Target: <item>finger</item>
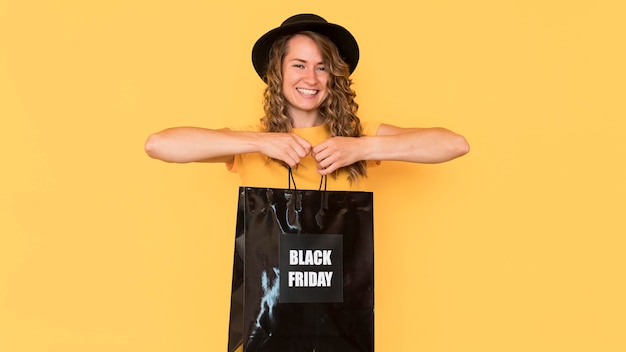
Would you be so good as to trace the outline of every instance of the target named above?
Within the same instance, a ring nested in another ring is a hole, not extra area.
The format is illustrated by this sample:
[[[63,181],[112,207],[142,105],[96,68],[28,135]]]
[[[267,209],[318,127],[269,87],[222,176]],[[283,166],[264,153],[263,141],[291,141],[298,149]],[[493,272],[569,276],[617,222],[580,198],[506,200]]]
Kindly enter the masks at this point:
[[[301,160],[303,158],[310,154],[311,144],[306,140],[301,137],[294,134],[289,134],[289,138],[286,142],[283,147],[283,153],[287,154],[294,164],[290,166],[296,166]]]
[[[319,148],[319,145],[314,148],[313,149],[312,154],[314,158],[317,162],[320,162],[326,159],[332,155],[332,152],[330,148],[322,147],[324,148]]]
[[[272,158],[279,160],[285,163],[291,167],[293,167],[297,165],[301,159],[298,153],[294,148],[294,147],[288,144],[283,144],[281,145],[275,145],[274,149],[266,154]]]
[[[312,146],[308,141],[301,137],[296,135],[294,135],[296,143],[295,147],[300,157],[304,157],[308,155],[311,152]]]
[[[324,141],[314,147],[313,147],[311,151],[313,155],[319,154],[320,153],[328,148],[328,140]]]
[[[339,156],[335,154],[331,155],[329,155],[324,157],[320,157],[320,159],[318,162],[318,169],[327,169],[333,167],[336,169],[339,165]]]
[[[290,166],[288,167],[294,168],[298,165],[299,161],[299,159],[295,159],[290,157],[286,157],[281,159],[285,163]]]
[[[332,173],[333,172],[337,169],[336,164],[330,164],[328,167],[318,168],[318,173],[321,175],[327,175]]]
[[[307,148],[307,146],[304,146],[298,143],[296,143],[290,146],[295,153],[301,158],[305,157],[306,156],[310,153],[310,148]]]
[[[285,160],[291,167],[295,167],[300,162],[301,158],[301,157],[297,150],[292,149],[288,149],[287,152],[287,160]]]

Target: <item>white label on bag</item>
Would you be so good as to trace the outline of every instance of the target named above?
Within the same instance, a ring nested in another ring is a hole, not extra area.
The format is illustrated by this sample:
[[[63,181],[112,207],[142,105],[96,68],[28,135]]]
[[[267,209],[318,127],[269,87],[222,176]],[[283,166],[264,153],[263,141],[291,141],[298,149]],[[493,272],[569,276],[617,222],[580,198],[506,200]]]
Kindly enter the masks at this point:
[[[339,234],[281,234],[280,241],[280,276],[279,303],[332,302],[343,302],[343,236]]]

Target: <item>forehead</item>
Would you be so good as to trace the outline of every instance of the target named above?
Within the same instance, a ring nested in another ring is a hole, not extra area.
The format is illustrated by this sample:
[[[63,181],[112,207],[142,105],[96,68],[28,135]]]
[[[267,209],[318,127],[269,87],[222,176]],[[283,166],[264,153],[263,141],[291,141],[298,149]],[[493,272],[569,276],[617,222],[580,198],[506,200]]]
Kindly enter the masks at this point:
[[[288,40],[287,44],[286,57],[292,59],[302,59],[308,61],[314,59],[320,62],[322,61],[322,56],[321,51],[317,43],[311,38],[305,35],[297,34]]]

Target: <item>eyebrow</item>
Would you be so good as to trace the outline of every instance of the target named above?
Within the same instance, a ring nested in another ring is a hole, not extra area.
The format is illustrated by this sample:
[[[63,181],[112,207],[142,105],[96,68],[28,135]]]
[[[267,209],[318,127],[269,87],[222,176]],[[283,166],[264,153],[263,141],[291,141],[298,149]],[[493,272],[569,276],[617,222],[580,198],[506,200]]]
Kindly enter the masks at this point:
[[[288,62],[298,61],[296,62],[307,63],[309,62],[303,59],[295,58],[293,59],[292,59]],[[325,64],[322,60],[322,62],[317,63],[317,65],[323,65]]]

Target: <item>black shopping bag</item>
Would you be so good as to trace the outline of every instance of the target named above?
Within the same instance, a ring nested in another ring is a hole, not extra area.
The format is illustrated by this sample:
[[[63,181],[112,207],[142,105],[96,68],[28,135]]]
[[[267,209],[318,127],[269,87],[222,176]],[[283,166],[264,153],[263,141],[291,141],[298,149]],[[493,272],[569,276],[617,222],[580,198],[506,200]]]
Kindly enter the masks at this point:
[[[340,351],[374,351],[373,196],[370,192],[297,190],[265,188],[240,187],[239,196],[231,304],[228,351],[233,351],[243,343],[243,351],[321,351],[325,352]]]

